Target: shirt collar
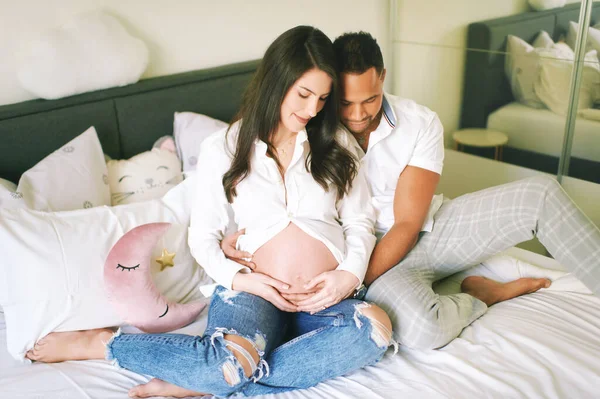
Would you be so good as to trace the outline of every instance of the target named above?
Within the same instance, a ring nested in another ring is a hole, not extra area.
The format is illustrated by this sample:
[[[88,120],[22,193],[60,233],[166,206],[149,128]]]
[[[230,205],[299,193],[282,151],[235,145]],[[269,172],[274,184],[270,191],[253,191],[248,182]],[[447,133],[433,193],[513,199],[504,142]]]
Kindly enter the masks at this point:
[[[383,116],[386,120],[386,121],[392,129],[396,127],[397,120],[395,112],[393,108],[390,104],[388,100],[385,92],[384,91],[383,100]]]

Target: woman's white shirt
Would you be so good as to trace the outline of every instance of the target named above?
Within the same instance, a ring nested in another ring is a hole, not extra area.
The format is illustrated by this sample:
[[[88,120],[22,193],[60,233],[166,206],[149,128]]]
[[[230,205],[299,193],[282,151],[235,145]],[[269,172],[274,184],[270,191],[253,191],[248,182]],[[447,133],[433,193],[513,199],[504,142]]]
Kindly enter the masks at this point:
[[[232,125],[226,140],[225,130],[214,133],[203,141],[198,159],[196,174],[196,196],[192,210],[188,241],[192,255],[216,283],[231,289],[234,276],[239,272],[251,272],[248,268],[226,258],[220,247],[220,241],[231,232],[232,222],[239,229],[246,229],[245,234],[238,239],[237,248],[253,253],[292,222],[306,233],[324,243],[339,263],[337,270],[345,270],[354,274],[362,283],[376,239],[374,235],[375,213],[364,171],[360,169],[352,184],[352,190],[337,201],[337,190],[332,185],[327,192],[317,183],[306,169],[305,162],[310,150],[306,130],[298,132],[292,158],[283,180],[274,160],[267,156],[267,144],[257,139],[251,154],[251,171],[236,187],[237,194],[230,205],[227,201],[222,182],[223,175],[229,170],[236,143],[238,123]],[[351,152],[355,152],[347,133],[341,130],[336,135],[337,141]]]

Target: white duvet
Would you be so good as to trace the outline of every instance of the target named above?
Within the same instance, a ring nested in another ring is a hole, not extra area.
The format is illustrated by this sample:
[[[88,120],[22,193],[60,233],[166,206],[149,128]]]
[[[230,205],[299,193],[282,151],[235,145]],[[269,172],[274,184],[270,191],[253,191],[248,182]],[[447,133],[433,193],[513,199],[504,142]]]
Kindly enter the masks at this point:
[[[573,276],[557,270],[561,267],[553,260],[520,249],[511,249],[506,253],[544,267],[537,268],[508,257],[498,257],[461,275],[452,276],[435,288],[439,292],[456,292],[465,274],[479,274],[505,281],[521,276],[547,276],[555,280],[549,289],[492,306],[486,314],[463,331],[459,337],[440,350],[416,351],[403,348],[395,355],[390,350],[380,363],[349,375],[331,380],[312,388],[267,397],[280,399],[319,398],[587,398],[600,397],[600,298],[594,296]],[[127,398],[127,390],[134,385],[146,382],[148,377],[114,368],[104,361],[69,362],[51,365],[43,364],[19,365],[6,352],[6,329],[0,312],[0,398],[22,399],[56,398],[64,399],[79,398],[110,399]],[[206,324],[205,311],[197,322],[182,331],[199,334]]]

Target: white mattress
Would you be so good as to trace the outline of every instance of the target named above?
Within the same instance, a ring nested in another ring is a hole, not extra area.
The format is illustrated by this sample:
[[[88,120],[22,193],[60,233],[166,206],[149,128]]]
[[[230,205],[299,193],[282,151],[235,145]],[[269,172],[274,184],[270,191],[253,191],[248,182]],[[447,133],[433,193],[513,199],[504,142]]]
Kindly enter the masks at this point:
[[[488,116],[487,128],[505,133],[510,137],[507,146],[553,156],[559,157],[563,145],[566,117],[554,113],[547,109],[535,109],[516,102],[512,102],[498,109]],[[600,122],[577,117],[575,127],[575,132],[571,156],[593,161],[600,161]]]
[[[514,256],[545,267],[541,269],[499,258],[494,264],[478,266],[465,274],[481,274],[503,281],[526,275],[551,277],[554,281],[549,289],[492,306],[486,314],[463,331],[461,336],[442,349],[431,351],[417,351],[401,348],[395,356],[390,349],[381,362],[347,376],[334,379],[307,390],[294,391],[267,397],[280,399],[321,398],[483,398],[598,398],[600,386],[600,298],[594,296],[570,274],[554,270],[561,268],[555,261],[527,251],[514,248],[507,252]],[[117,370],[104,361],[69,362],[51,365],[43,364],[21,365],[12,360],[6,351],[6,330],[0,312],[0,399],[79,398],[110,399],[126,398],[128,389],[137,384],[146,382],[149,378],[127,371]],[[457,292],[464,273],[449,278],[436,287],[437,292]],[[202,332],[206,318],[204,314],[197,323],[186,328],[184,332]]]

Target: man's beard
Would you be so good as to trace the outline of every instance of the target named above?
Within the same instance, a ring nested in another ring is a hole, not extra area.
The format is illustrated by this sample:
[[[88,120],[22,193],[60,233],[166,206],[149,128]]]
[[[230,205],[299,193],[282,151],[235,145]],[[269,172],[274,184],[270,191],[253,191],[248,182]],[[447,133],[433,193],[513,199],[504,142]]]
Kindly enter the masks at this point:
[[[357,131],[357,130],[352,129],[350,124],[345,125],[348,130],[349,131],[354,135],[361,135],[365,133],[370,127],[372,124],[372,118],[369,118],[367,121],[369,122],[365,124],[365,127],[360,130]]]
[[[358,135],[359,136],[364,134],[369,131],[375,130],[381,119],[383,112],[383,107],[382,107],[375,117],[369,117],[368,120],[369,121],[365,126],[365,127],[358,131],[352,129],[350,124],[346,125],[345,123],[344,125],[348,130],[350,132],[354,135]]]

